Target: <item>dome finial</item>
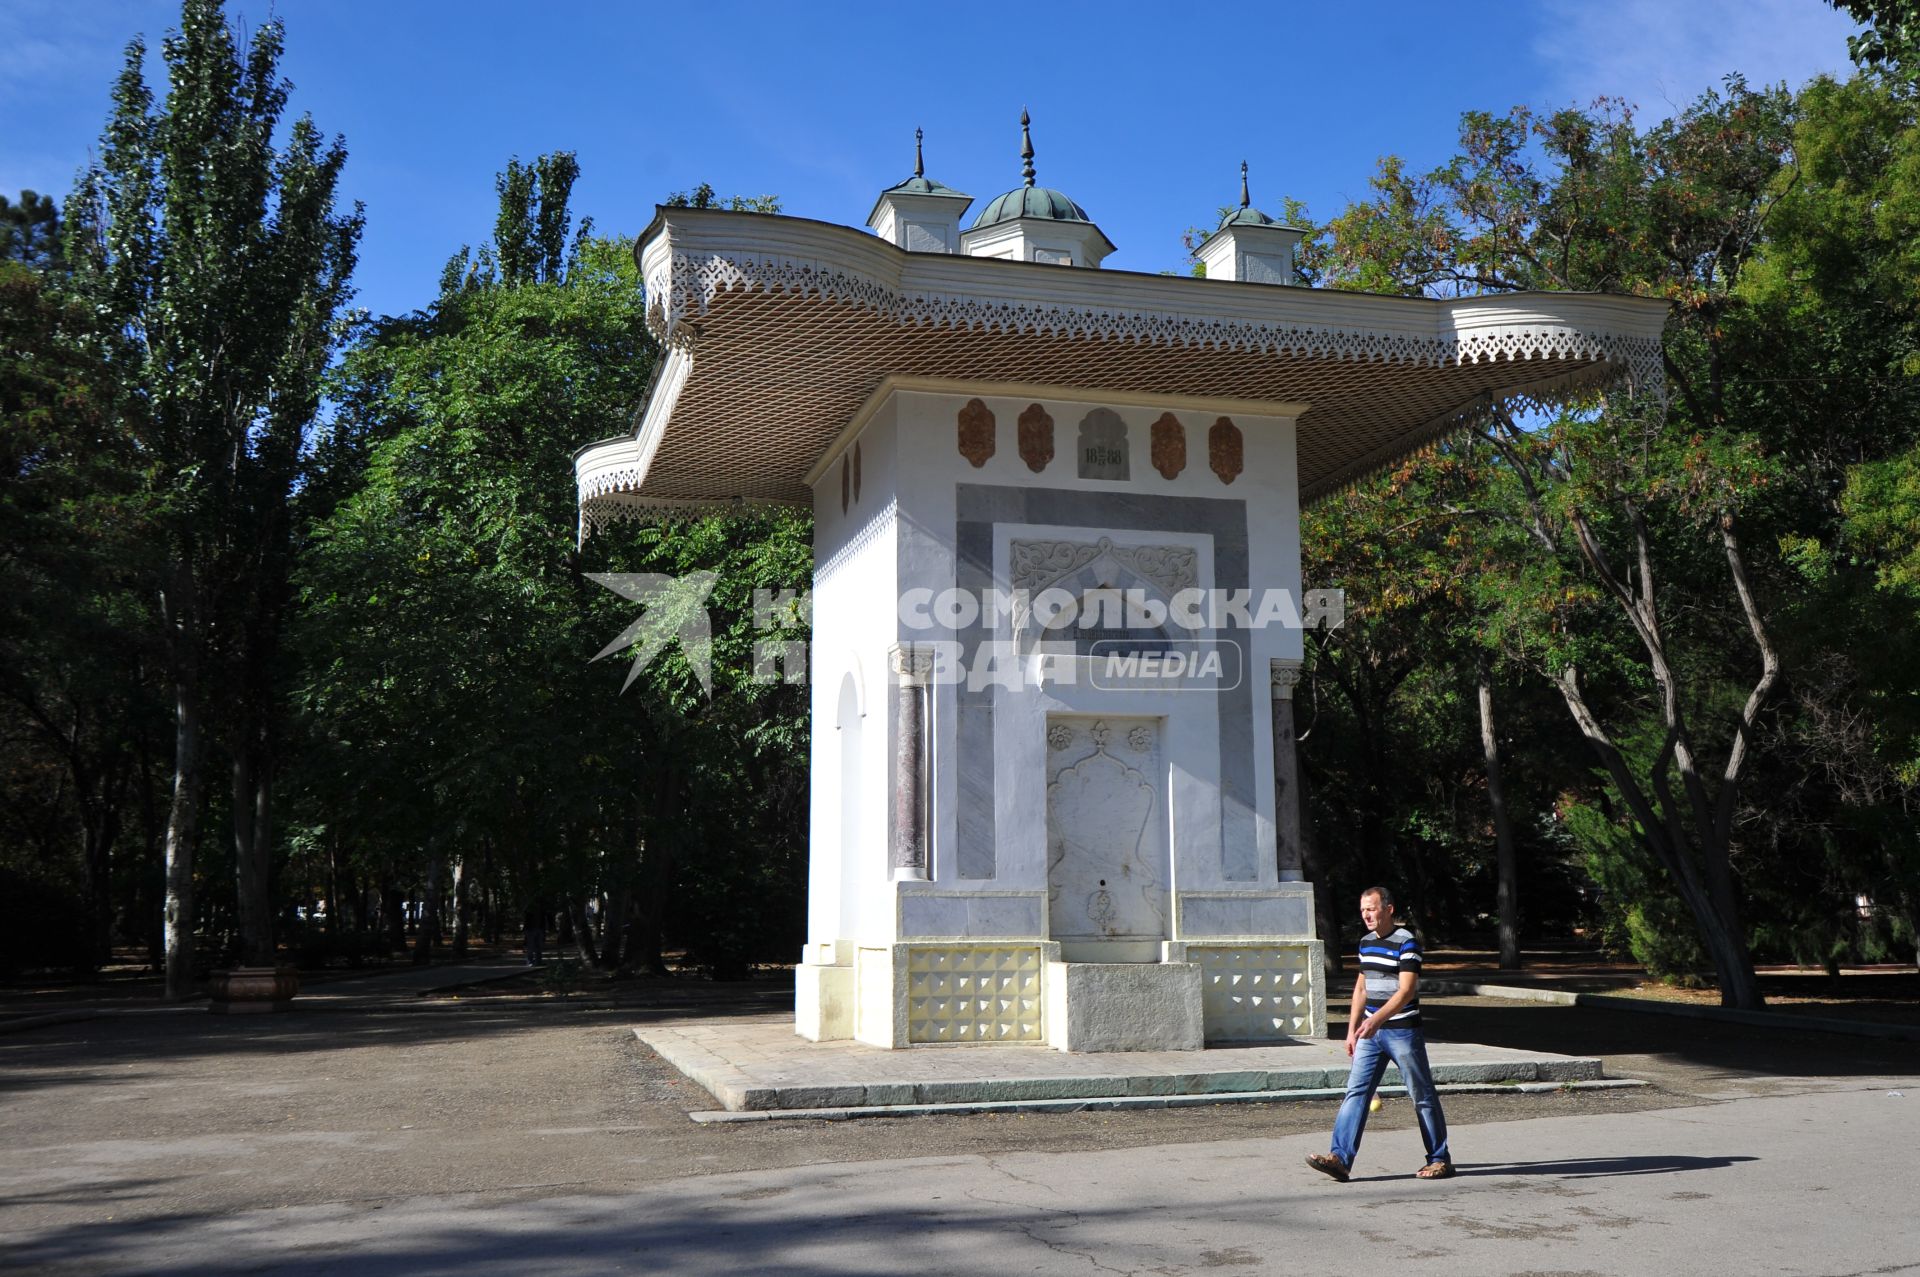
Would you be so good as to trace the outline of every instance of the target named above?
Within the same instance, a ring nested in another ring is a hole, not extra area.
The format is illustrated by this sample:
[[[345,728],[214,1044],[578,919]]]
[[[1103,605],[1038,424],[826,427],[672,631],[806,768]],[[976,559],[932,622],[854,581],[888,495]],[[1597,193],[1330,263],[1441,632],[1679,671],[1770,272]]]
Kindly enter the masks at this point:
[[[1250,207],[1250,197],[1248,187],[1248,164],[1244,159],[1240,166],[1242,192],[1241,193],[1240,208],[1245,209]]]
[[[1031,187],[1035,184],[1036,173],[1033,160],[1035,154],[1030,135],[1030,118],[1027,111],[1024,107],[1021,118],[1022,134],[1022,158],[1024,162],[1023,175],[1026,186]]]
[[[914,172],[916,178],[924,178],[924,166],[922,152],[923,130],[917,127],[915,131],[916,145],[916,166]]]

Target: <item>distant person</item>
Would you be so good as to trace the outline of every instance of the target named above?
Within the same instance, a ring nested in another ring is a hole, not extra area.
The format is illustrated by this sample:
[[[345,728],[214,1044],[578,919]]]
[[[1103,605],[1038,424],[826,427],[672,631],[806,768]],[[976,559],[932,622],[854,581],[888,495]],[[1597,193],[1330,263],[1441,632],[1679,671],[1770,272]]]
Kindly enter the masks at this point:
[[[1427,1056],[1419,1008],[1418,987],[1422,956],[1418,940],[1396,919],[1393,898],[1384,887],[1370,887],[1360,896],[1360,913],[1367,930],[1359,942],[1359,971],[1353,991],[1345,1045],[1352,1062],[1345,1095],[1334,1124],[1331,1153],[1308,1155],[1307,1165],[1343,1183],[1350,1177],[1371,1105],[1389,1060],[1397,1065],[1415,1108],[1428,1160],[1415,1174],[1421,1179],[1442,1179],[1454,1175],[1445,1121]]]
[[[524,940],[526,964],[530,966],[540,965],[543,961],[548,915],[543,901],[535,900],[528,908],[524,921]]]

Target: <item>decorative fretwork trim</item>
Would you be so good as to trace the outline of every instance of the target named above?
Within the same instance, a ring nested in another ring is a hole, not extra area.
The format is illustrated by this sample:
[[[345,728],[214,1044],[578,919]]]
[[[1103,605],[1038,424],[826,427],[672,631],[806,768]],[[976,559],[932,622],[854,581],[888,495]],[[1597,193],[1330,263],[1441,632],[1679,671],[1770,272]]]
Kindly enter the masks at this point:
[[[647,274],[648,320],[656,336],[671,347],[691,349],[701,335],[698,321],[720,293],[737,289],[815,297],[869,309],[900,324],[1258,352],[1308,359],[1377,360],[1439,366],[1497,360],[1568,358],[1605,361],[1633,386],[1657,391],[1665,383],[1658,338],[1580,329],[1553,322],[1494,323],[1430,334],[1351,326],[1226,319],[1139,308],[1077,305],[974,296],[956,292],[900,291],[888,281],[863,275],[843,266],[786,255],[674,251]]]

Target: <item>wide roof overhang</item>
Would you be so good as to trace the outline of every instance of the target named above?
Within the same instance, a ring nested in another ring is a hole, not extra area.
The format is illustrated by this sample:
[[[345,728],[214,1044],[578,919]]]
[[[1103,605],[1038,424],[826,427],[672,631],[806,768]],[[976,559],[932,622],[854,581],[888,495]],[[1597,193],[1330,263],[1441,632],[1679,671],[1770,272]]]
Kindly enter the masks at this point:
[[[1547,406],[1620,384],[1657,395],[1664,384],[1659,339],[1669,306],[1659,299],[1597,294],[1531,293],[1452,299],[1388,296],[907,252],[854,228],[776,215],[661,207],[635,249],[646,288],[648,324],[666,352],[636,431],[581,449],[575,459],[583,531],[608,520],[750,504],[808,504],[808,478],[858,415],[889,387],[1034,387],[1058,397],[1236,406],[1252,416],[1265,404],[1297,419],[1300,498],[1308,504],[1505,405]]]

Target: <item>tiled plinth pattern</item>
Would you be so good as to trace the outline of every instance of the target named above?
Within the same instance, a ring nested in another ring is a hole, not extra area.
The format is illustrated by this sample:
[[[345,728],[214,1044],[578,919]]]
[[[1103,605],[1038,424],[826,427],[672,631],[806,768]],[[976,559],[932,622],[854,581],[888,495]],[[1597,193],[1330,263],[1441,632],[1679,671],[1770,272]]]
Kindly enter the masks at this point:
[[[956,946],[912,946],[907,955],[908,1003],[908,1039],[910,1043],[1044,1043],[1041,949],[1036,946]]]
[[[1205,1035],[1209,1042],[1255,1042],[1309,1035],[1312,1031],[1312,1002],[1310,950],[1303,946],[1206,946],[1190,943],[1186,947],[1187,961],[1201,965]]]

